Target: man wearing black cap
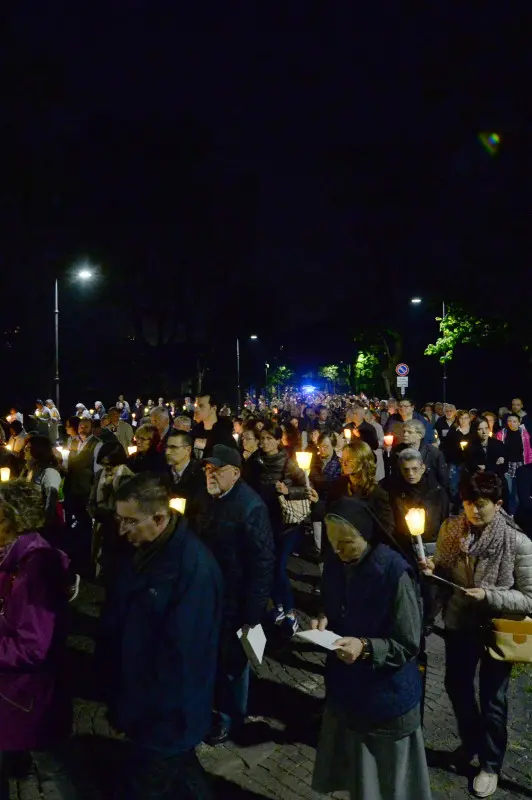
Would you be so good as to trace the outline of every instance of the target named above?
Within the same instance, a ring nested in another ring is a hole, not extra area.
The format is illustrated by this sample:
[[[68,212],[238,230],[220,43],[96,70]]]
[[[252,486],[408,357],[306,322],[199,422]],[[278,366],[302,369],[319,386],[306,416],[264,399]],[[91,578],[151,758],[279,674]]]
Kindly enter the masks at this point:
[[[236,633],[242,628],[245,636],[248,629],[262,622],[271,593],[275,561],[273,536],[266,506],[257,493],[241,480],[241,459],[237,449],[218,443],[212,450],[212,455],[203,461],[209,497],[201,525],[200,536],[212,551],[221,569],[225,584],[219,660],[215,696],[216,722],[207,740],[212,746],[227,741],[231,729],[243,725],[246,716],[249,681],[249,663]]]

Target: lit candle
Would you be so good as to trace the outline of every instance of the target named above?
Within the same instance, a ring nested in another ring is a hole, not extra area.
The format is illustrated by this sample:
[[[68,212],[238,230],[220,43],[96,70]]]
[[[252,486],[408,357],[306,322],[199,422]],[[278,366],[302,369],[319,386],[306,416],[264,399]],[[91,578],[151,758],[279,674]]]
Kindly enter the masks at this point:
[[[166,407],[170,407],[170,403],[166,403]]]
[[[187,407],[185,403],[183,406],[183,411],[186,411],[187,409]]]
[[[425,530],[425,508],[412,508],[405,514],[405,519],[410,533],[413,538],[412,541],[414,550],[419,560],[424,561],[426,557],[423,545],[422,536]]]
[[[60,453],[62,458],[64,461],[68,459],[70,451],[68,449],[64,448],[58,448],[59,453]]]
[[[147,407],[145,407],[144,412],[145,416],[149,414],[149,408]]]
[[[235,432],[235,433],[232,434],[235,441],[236,442],[238,443],[239,439],[239,434]]]
[[[7,444],[6,447],[7,450],[12,451],[13,448],[11,444]]]
[[[136,452],[137,454],[137,449],[138,449],[136,445],[130,445],[132,446],[128,446],[128,453],[130,456],[135,454]]]
[[[305,475],[307,489],[310,489],[309,475],[312,458],[312,452],[300,451],[296,453],[296,460],[300,468],[304,471]]]
[[[134,412],[132,415],[132,419],[136,419],[136,415]]]
[[[94,415],[95,411],[94,409],[90,409],[89,412],[91,416]]]
[[[468,444],[468,442],[464,440],[465,441],[460,441],[460,444],[462,451],[463,449],[464,451]]]
[[[36,415],[37,417],[41,416],[41,411],[38,409],[36,409],[35,413],[35,417]]]
[[[12,419],[13,419],[12,415],[8,415],[6,418],[7,422],[10,423],[11,423]]]
[[[386,448],[391,448],[393,444],[394,438],[393,434],[388,434],[384,436],[384,443]]]
[[[490,430],[489,433],[489,437],[493,437],[493,431]]]
[[[0,469],[0,478],[1,482],[5,482],[9,481],[10,477],[10,468],[6,467]]]
[[[351,440],[352,436],[352,430],[349,428],[345,428],[343,432],[344,433],[344,437],[348,444]]]
[[[172,509],[184,514],[186,505],[186,499],[184,498],[175,497],[170,499],[169,505]]]

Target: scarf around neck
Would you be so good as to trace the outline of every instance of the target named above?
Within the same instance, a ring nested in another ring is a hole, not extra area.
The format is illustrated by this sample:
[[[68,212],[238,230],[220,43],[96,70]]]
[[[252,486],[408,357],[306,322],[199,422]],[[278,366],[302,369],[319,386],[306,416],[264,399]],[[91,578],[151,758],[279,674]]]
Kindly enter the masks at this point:
[[[475,559],[473,581],[474,587],[494,587],[508,589],[514,585],[514,569],[517,545],[517,538],[516,534],[519,529],[505,511],[500,509],[482,532],[479,538],[475,538],[472,528],[464,513],[457,517],[450,517],[445,524],[445,533],[438,544],[437,566],[449,569],[453,568],[460,557]]]

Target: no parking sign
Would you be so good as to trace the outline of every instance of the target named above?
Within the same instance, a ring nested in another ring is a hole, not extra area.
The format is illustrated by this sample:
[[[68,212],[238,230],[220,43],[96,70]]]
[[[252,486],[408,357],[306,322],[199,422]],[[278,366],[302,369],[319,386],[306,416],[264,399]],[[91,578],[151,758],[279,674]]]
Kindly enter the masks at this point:
[[[397,376],[401,377],[405,377],[408,376],[409,372],[409,368],[407,364],[403,363],[399,363],[396,367],[395,369]]]

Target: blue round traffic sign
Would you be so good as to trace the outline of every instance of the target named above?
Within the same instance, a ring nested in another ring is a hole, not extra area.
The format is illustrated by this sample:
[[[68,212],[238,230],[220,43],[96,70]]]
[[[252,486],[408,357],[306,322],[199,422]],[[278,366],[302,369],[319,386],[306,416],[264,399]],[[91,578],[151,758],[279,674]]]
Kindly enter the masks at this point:
[[[396,366],[396,370],[395,370],[397,375],[403,377],[407,376],[409,373],[409,369],[408,365],[404,363],[401,363]]]

